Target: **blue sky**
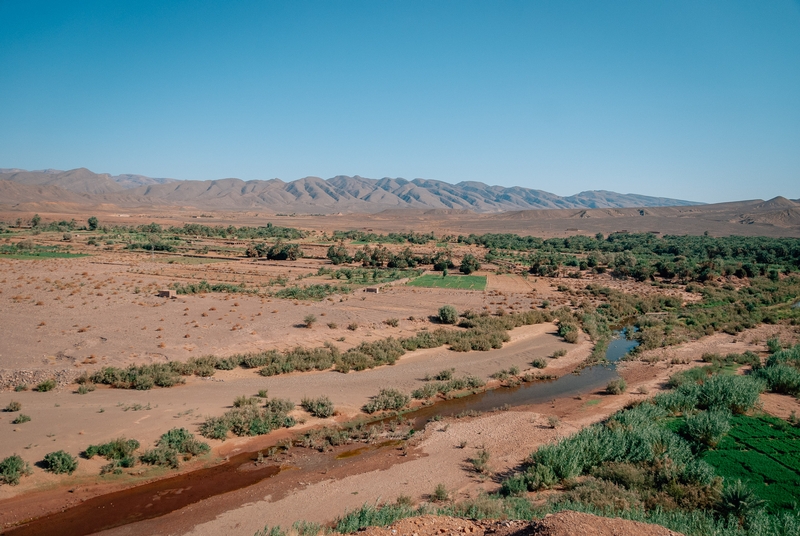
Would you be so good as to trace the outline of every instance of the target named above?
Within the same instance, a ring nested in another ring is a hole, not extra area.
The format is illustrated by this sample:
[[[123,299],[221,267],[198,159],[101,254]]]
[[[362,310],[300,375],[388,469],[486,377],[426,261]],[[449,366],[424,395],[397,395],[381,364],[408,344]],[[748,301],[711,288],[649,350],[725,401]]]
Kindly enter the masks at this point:
[[[800,1],[526,1],[522,2],[388,1],[78,1],[0,0],[0,166],[30,169],[88,167],[94,171],[192,179],[238,178],[292,180],[306,176],[420,177],[455,182],[469,180],[542,189],[563,195],[596,188],[713,202],[775,196],[800,197]]]

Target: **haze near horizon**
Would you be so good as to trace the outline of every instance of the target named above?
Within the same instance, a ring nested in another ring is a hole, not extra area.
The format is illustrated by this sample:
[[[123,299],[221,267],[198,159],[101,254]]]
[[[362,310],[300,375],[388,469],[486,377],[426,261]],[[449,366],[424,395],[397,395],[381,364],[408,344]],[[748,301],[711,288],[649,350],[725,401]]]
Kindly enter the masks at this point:
[[[800,5],[796,2],[609,2],[524,2],[480,3],[470,2],[322,3],[90,1],[79,4],[35,1],[0,3],[0,18],[6,22],[0,41],[0,119],[6,127],[0,134],[0,167],[29,169],[86,167],[98,172],[200,180],[236,177],[242,180],[347,175],[436,179],[448,182],[473,181],[546,190],[565,197],[589,189],[713,202],[800,195]]]

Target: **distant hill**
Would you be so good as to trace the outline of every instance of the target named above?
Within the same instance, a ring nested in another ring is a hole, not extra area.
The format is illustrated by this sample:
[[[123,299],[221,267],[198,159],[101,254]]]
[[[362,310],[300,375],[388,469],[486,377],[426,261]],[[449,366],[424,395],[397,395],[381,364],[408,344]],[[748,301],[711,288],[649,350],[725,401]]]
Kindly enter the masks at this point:
[[[74,195],[65,196],[65,201],[76,202],[76,193],[88,204],[111,204],[123,207],[162,205],[190,206],[203,209],[236,210],[257,209],[282,212],[331,213],[346,212],[375,213],[390,209],[437,209],[466,210],[485,213],[539,209],[575,209],[679,206],[700,205],[691,201],[603,191],[587,191],[565,198],[545,191],[518,187],[493,186],[473,181],[452,184],[436,180],[391,178],[371,179],[361,177],[337,176],[326,180],[316,177],[308,177],[289,182],[278,179],[244,181],[236,178],[202,181],[187,181],[131,175],[96,174],[85,168],[66,171],[53,170],[29,171],[14,169],[0,169],[0,179],[27,186],[55,187]],[[4,192],[12,197],[3,199],[8,205],[24,201],[14,198],[12,189],[6,188]],[[22,197],[28,202],[34,193],[27,189]],[[57,197],[53,190],[47,189],[47,197]]]

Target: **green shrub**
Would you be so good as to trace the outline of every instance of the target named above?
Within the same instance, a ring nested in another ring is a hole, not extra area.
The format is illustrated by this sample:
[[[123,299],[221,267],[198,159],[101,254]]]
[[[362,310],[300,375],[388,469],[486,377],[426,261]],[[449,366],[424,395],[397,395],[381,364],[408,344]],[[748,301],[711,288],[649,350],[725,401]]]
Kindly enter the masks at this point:
[[[381,389],[378,395],[377,395],[362,408],[366,413],[371,414],[378,411],[393,410],[399,410],[408,405],[410,401],[410,397],[394,389]]]
[[[413,390],[411,394],[412,398],[421,400],[425,399],[429,399],[437,395],[439,391],[437,384],[433,383],[426,383],[420,388]]]
[[[317,317],[313,314],[309,314],[304,317],[303,322],[306,328],[312,328],[313,324],[317,322]]]
[[[610,381],[606,386],[605,391],[609,394],[614,395],[618,395],[624,393],[627,387],[626,381],[622,378],[618,378]]]
[[[579,334],[579,330],[578,326],[570,322],[559,322],[558,329],[558,335],[564,338],[566,342],[573,344],[577,343]]]
[[[422,507],[415,509],[411,506],[395,504],[391,504],[380,507],[370,504],[365,504],[359,509],[344,515],[336,521],[335,532],[342,534],[349,534],[354,533],[360,529],[372,526],[388,526],[401,519],[413,516],[421,515],[428,512]],[[278,535],[270,534],[265,536],[280,536]]]
[[[153,465],[169,467],[174,469],[179,467],[178,454],[176,450],[165,445],[161,445],[153,449],[146,450],[139,458],[141,462],[149,465]]]
[[[693,416],[687,417],[683,425],[682,431],[684,436],[697,443],[709,447],[715,447],[723,436],[729,432],[730,428],[730,419],[731,415],[728,410],[712,410],[708,411],[702,411]]]
[[[547,364],[546,360],[539,358],[532,360],[531,364],[534,368],[541,369],[546,368]]]
[[[172,449],[187,456],[196,456],[207,452],[211,449],[207,443],[199,441],[189,431],[184,428],[173,428],[161,436],[157,443],[157,447],[162,447]]]
[[[282,427],[290,428],[296,424],[296,420],[286,414],[296,406],[290,400],[273,399],[266,402],[264,409],[260,409],[254,405],[248,405],[231,409],[221,416],[208,418],[200,427],[201,435],[208,438],[224,440],[229,432],[233,432],[236,436],[250,436],[263,435]]]
[[[782,343],[778,337],[774,337],[767,340],[767,347],[770,354],[774,354],[782,350]]]
[[[31,417],[25,414],[20,413],[15,419],[10,422],[13,424],[20,424],[25,423],[31,421]]]
[[[18,485],[22,476],[28,476],[33,473],[29,463],[26,462],[19,456],[15,454],[0,461],[0,484]]]
[[[484,449],[480,449],[476,457],[470,459],[470,462],[477,473],[484,473],[488,472],[488,462],[490,458],[490,454],[488,450]]]
[[[792,366],[781,363],[761,368],[756,373],[756,377],[763,379],[766,383],[768,391],[795,396],[800,395],[800,370]]]
[[[747,518],[764,505],[764,501],[757,497],[749,487],[740,480],[736,480],[735,482],[728,484],[723,488],[717,507],[718,511],[724,516],[734,515],[743,525],[747,520]]]
[[[764,382],[754,377],[726,375],[714,375],[707,379],[700,387],[698,394],[698,409],[727,409],[736,414],[742,414],[753,408],[758,402],[760,393],[767,387]]]
[[[233,407],[240,407],[257,405],[260,400],[256,397],[248,397],[244,395],[240,395],[235,398],[233,403]]]
[[[431,496],[432,500],[438,502],[443,502],[448,500],[450,495],[447,489],[443,483],[439,483],[435,488]]]
[[[564,348],[557,350],[554,352],[552,357],[554,358],[558,358],[563,356],[567,353],[566,349],[562,349]]]
[[[23,383],[15,386],[15,392],[20,392],[29,390],[28,389],[28,385]]]
[[[445,305],[439,308],[438,314],[439,322],[446,324],[456,324],[458,321],[458,313],[455,307],[451,305]]]
[[[440,381],[448,381],[452,379],[455,368],[447,369],[442,370],[434,376],[434,379]]]
[[[39,392],[45,392],[50,391],[56,387],[56,383],[54,379],[49,379],[39,383],[36,387],[35,390]]]
[[[688,386],[683,386],[675,390],[656,395],[653,399],[653,403],[657,406],[664,409],[673,415],[677,415],[692,411],[696,406],[698,402],[697,392],[699,389]]]
[[[303,398],[300,405],[313,416],[321,418],[328,418],[334,415],[334,407],[332,401],[326,396],[322,396],[315,398]]]
[[[115,460],[124,460],[131,459],[133,453],[140,447],[140,443],[136,440],[132,439],[128,440],[123,437],[121,437],[107,443],[99,445],[90,445],[84,453],[85,457],[90,459],[96,455],[102,456],[110,461]]]
[[[21,410],[22,405],[20,402],[11,400],[8,404],[4,409],[3,411],[8,412],[16,412]]]
[[[95,388],[94,384],[90,383],[85,383],[80,385],[76,391],[77,395],[78,394],[84,395],[95,390]]]
[[[63,450],[49,453],[44,457],[43,464],[45,470],[57,474],[61,474],[65,473],[72,474],[78,466],[78,460]]]

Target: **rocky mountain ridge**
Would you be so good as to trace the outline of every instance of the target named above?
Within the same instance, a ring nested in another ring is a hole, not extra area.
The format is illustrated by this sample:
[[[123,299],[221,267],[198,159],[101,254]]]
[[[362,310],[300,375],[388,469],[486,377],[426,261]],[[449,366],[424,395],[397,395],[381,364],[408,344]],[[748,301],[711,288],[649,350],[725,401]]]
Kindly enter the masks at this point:
[[[613,208],[700,205],[691,201],[631,194],[621,194],[604,190],[582,192],[571,196],[563,197],[541,190],[518,187],[504,187],[469,181],[452,184],[437,180],[392,178],[372,179],[356,176],[337,176],[326,180],[318,177],[307,177],[289,182],[278,179],[245,181],[234,178],[200,181],[188,181],[127,174],[123,175],[97,174],[84,168],[65,171],[54,170],[30,171],[15,169],[0,169],[0,190],[6,203],[30,202],[37,198],[43,200],[111,204],[123,207],[162,205],[188,206],[205,209],[232,210],[258,209],[275,211],[325,213],[350,212],[375,213],[390,209],[454,209],[485,213],[538,209]]]

